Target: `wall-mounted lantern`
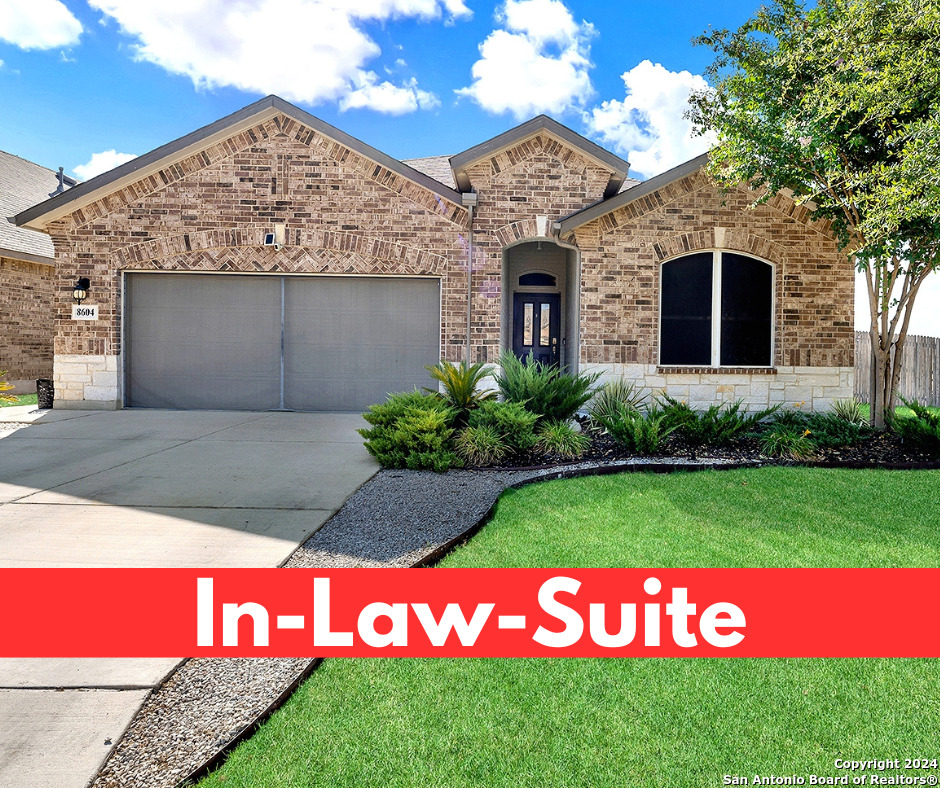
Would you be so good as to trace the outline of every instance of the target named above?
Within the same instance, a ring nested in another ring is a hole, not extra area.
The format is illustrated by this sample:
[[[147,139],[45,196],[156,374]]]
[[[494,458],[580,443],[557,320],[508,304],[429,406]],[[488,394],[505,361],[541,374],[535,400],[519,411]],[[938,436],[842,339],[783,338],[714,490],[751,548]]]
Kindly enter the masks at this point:
[[[80,304],[86,299],[90,286],[89,278],[78,278],[73,290],[73,299],[76,303]]]

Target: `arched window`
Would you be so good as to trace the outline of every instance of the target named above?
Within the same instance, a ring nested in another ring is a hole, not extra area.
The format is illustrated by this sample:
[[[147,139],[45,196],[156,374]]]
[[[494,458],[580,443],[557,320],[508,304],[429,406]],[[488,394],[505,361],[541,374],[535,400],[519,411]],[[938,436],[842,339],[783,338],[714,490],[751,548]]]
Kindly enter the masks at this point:
[[[552,288],[556,287],[556,277],[546,273],[540,272],[533,272],[524,274],[519,277],[519,286],[533,286],[548,287]]]
[[[664,263],[661,268],[660,363],[667,366],[772,366],[773,267],[768,263],[736,253],[716,251],[691,254]]]

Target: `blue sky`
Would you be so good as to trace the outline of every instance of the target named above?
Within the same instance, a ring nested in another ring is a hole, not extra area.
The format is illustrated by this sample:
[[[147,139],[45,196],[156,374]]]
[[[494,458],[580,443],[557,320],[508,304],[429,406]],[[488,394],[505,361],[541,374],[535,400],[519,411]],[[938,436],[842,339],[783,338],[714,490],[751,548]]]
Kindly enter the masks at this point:
[[[702,75],[713,54],[690,41],[709,27],[737,27],[755,11],[759,0],[662,0],[655,2],[576,0],[143,0],[0,0],[0,149],[85,179],[205,125],[267,94],[276,93],[398,159],[458,153],[543,111],[631,161],[634,177],[649,177],[703,152],[708,141],[692,135],[683,115],[689,90],[706,86]],[[940,286],[932,281],[914,332],[940,335]]]

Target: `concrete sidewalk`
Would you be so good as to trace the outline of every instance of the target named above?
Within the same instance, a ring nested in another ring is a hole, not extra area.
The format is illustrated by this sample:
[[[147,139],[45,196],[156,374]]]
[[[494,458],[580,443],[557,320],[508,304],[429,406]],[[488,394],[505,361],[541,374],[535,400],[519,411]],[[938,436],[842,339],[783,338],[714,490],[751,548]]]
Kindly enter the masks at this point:
[[[116,411],[37,411],[30,407],[0,408],[0,567],[200,567],[277,566],[378,469],[355,430],[365,422],[357,414],[134,410]],[[0,784],[40,788],[84,788],[149,693],[177,665],[179,659],[0,659]]]

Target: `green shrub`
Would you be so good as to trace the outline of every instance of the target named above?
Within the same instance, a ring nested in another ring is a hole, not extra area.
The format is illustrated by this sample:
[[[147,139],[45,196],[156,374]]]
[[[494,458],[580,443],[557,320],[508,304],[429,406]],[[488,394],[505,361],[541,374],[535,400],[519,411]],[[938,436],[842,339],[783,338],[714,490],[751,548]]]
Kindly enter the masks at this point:
[[[357,430],[365,439],[365,446],[383,467],[395,468],[426,469],[442,472],[462,464],[449,445],[453,430],[454,412],[441,397],[415,391],[391,395],[385,403],[374,405],[364,414],[364,418],[372,427]]]
[[[795,429],[805,429],[807,424],[808,414],[796,409],[789,409],[785,410],[780,410],[773,415],[772,426],[776,426],[789,427]]]
[[[833,404],[833,414],[837,417],[849,423],[859,425],[865,424],[867,420],[864,414],[863,405],[858,399],[852,398],[836,400]]]
[[[594,393],[593,387],[601,373],[583,373],[576,375],[563,374],[558,367],[537,363],[531,353],[525,363],[508,350],[500,356],[501,372],[497,378],[497,383],[505,401],[520,403],[544,421],[569,421]]]
[[[655,401],[655,406],[662,414],[664,427],[672,430],[681,429],[687,424],[696,421],[696,413],[687,403],[679,401],[663,392]]]
[[[589,407],[589,412],[592,422],[599,424],[601,418],[610,416],[615,413],[616,406],[621,403],[633,410],[639,410],[646,400],[646,396],[641,394],[634,383],[621,377],[604,383],[595,393]]]
[[[476,407],[482,402],[495,397],[497,392],[490,390],[478,390],[481,381],[492,373],[492,369],[480,362],[469,366],[464,362],[455,365],[442,359],[437,365],[424,367],[430,372],[431,377],[441,383],[444,390],[442,395],[444,399],[457,413],[458,422],[465,423],[468,412]],[[434,393],[438,393],[430,389],[425,390]]]
[[[663,393],[662,402],[666,423],[679,429],[680,433],[693,445],[725,446],[735,439],[743,436],[754,429],[760,422],[776,413],[780,409],[778,405],[749,414],[745,410],[741,400],[731,403],[710,405],[705,411],[699,412]]]
[[[455,448],[459,456],[471,466],[484,466],[497,464],[503,460],[509,452],[508,446],[496,429],[488,425],[481,426],[468,426],[461,431],[455,440]]]
[[[645,414],[631,408],[620,402],[612,415],[602,417],[600,423],[609,434],[629,451],[641,454],[655,454],[659,449],[661,442],[670,434],[678,428],[678,424],[669,424],[665,412],[654,406]]]
[[[775,416],[770,429],[791,433],[806,434],[806,439],[816,448],[832,448],[855,445],[872,436],[873,430],[864,422],[851,422],[834,411],[829,413],[807,413],[794,409],[780,410]]]
[[[0,402],[11,403],[15,403],[19,402],[19,398],[13,395],[0,393]],[[13,385],[6,381],[0,379],[0,392],[8,391],[13,389]],[[5,371],[0,371],[0,378],[2,378],[8,373]]]
[[[833,413],[819,413],[807,415],[804,420],[805,427],[810,433],[809,438],[814,445],[820,448],[832,448],[855,445],[872,435],[873,431],[862,422],[851,422]]]
[[[922,450],[934,457],[940,456],[940,413],[929,409],[915,401],[909,401],[901,397],[905,405],[913,412],[913,416],[901,416],[893,415],[889,422],[891,429],[901,436],[904,441],[909,441]]]
[[[501,402],[494,400],[487,400],[469,414],[469,427],[488,427],[494,430],[506,446],[509,452],[521,454],[532,448],[536,441],[535,428],[538,416],[516,402]]]
[[[538,437],[535,448],[544,453],[557,455],[568,458],[580,458],[590,446],[590,437],[576,431],[569,422],[544,422],[537,432]]]
[[[806,429],[801,431],[799,427],[795,427],[779,423],[773,424],[761,437],[761,451],[768,456],[789,458],[795,460],[803,460],[810,459],[815,453],[815,447],[810,438],[810,431]]]

